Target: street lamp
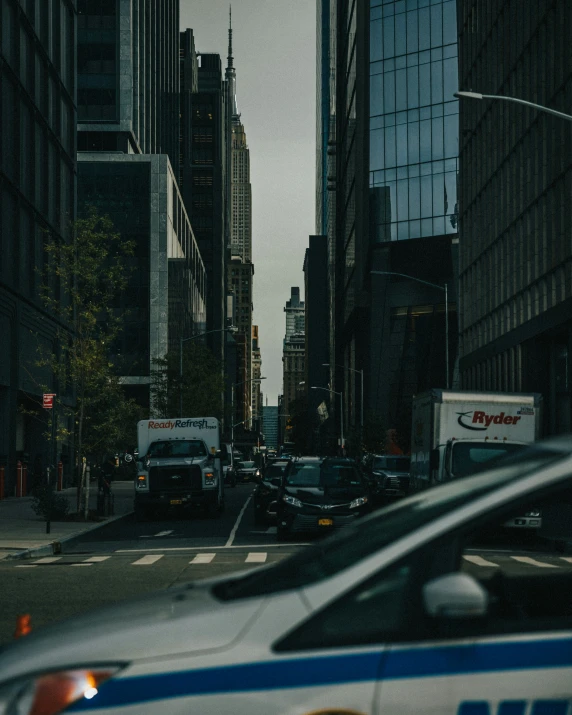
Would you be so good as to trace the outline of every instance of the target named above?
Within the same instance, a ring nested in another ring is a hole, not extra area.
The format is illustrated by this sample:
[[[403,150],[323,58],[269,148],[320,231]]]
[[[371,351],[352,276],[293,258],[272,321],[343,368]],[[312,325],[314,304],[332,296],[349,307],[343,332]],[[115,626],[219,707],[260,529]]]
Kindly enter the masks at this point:
[[[329,392],[340,396],[341,409],[340,416],[341,438],[341,445],[342,451],[344,448],[344,442],[343,419],[344,412],[343,401],[343,392],[337,392],[328,388],[313,386],[309,389],[316,390],[321,390]]]
[[[360,374],[361,378],[361,406],[360,425],[363,431],[364,421],[364,376],[363,369],[359,370],[343,365],[333,364],[334,367],[338,367],[344,369]],[[328,362],[321,365],[329,367],[331,366]]]
[[[182,389],[183,367],[183,343],[201,337],[214,333],[227,332],[234,333],[238,332],[238,328],[235,326],[231,326],[226,328],[212,330],[201,333],[185,338],[180,337],[179,341],[180,345],[179,358],[179,367],[180,389],[179,412],[180,417],[183,417],[182,412],[183,409],[182,404],[183,400]]]
[[[562,112],[518,98],[499,95],[491,95],[468,91],[459,91],[453,94],[456,98],[463,99],[470,99],[481,100],[486,99],[499,100],[511,102],[539,110],[569,121],[572,121],[572,116]]]
[[[437,284],[408,275],[396,272],[388,271],[381,271],[373,270],[369,273],[377,275],[391,275],[403,277],[438,289],[445,292],[445,323],[446,333],[445,337],[446,367],[446,386],[449,390],[449,331],[448,308],[448,286],[446,282],[444,285]]]

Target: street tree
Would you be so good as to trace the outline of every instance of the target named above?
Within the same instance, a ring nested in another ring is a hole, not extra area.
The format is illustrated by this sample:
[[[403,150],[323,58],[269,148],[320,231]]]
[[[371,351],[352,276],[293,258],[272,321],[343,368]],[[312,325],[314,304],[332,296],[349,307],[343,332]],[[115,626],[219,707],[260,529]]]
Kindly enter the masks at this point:
[[[220,365],[207,346],[195,341],[191,341],[183,346],[183,368],[181,376],[179,351],[169,351],[165,357],[154,360],[151,387],[151,412],[154,417],[166,418],[176,416],[192,417],[197,416],[210,416],[222,419],[222,394],[225,388],[224,376]],[[179,414],[181,407],[181,391],[183,414]]]
[[[113,364],[113,346],[121,331],[125,315],[119,310],[119,298],[127,288],[129,276],[128,260],[134,253],[134,241],[124,240],[115,229],[110,218],[99,214],[95,208],[91,207],[73,224],[70,243],[50,234],[46,236],[44,265],[42,271],[42,298],[47,310],[54,316],[59,326],[56,343],[57,349],[40,357],[39,364],[49,368],[59,394],[73,394],[69,404],[60,407],[71,416],[72,429],[60,428],[57,435],[62,439],[72,437],[75,448],[74,462],[78,470],[78,497],[87,515],[89,485],[86,481],[85,455],[103,455],[124,443],[125,425],[140,416],[140,409],[133,401],[126,398]]]

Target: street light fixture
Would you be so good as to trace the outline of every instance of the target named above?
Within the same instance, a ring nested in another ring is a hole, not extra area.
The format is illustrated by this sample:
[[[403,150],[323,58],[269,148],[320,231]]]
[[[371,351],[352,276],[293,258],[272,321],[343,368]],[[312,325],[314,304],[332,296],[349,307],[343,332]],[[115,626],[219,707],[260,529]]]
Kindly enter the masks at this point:
[[[360,425],[363,431],[364,421],[364,375],[363,370],[358,370],[344,365],[324,363],[321,365],[329,367],[333,366],[348,370],[360,374],[361,378],[361,406]]]
[[[459,91],[453,94],[456,98],[463,99],[470,99],[481,100],[486,99],[499,100],[511,102],[539,110],[569,121],[572,121],[572,116],[562,112],[518,98],[511,97],[500,95],[491,95],[468,91]]]
[[[449,389],[449,330],[448,307],[448,286],[446,282],[444,285],[434,283],[409,275],[396,272],[373,270],[369,273],[377,275],[398,276],[421,283],[445,292],[445,330],[446,374],[446,388]]]
[[[337,392],[328,388],[321,387],[315,386],[311,386],[310,389],[315,390],[322,390],[340,396],[341,409],[340,416],[341,438],[341,448],[344,449],[344,441],[343,418],[344,413],[343,400],[343,392]]]
[[[179,412],[180,417],[183,417],[182,412],[183,409],[182,404],[183,400],[182,391],[183,365],[183,343],[198,338],[203,337],[210,334],[224,332],[229,332],[234,335],[239,329],[235,326],[230,326],[222,329],[217,329],[204,332],[184,338],[179,339],[180,346],[179,355],[179,367],[180,389]]]

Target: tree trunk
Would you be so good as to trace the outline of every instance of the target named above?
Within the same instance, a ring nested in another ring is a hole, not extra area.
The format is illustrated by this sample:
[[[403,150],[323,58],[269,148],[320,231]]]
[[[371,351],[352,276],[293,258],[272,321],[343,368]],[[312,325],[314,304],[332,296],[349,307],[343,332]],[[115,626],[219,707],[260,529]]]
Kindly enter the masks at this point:
[[[89,504],[90,486],[90,482],[87,476],[86,462],[83,462],[82,475],[82,483],[84,486],[85,501],[84,512],[84,517],[87,522],[89,515]]]
[[[83,395],[82,395],[78,420],[78,449],[77,453],[78,455],[78,492],[77,507],[79,512],[83,503],[84,484],[85,472],[82,454],[83,446],[83,430],[84,408],[84,404]]]

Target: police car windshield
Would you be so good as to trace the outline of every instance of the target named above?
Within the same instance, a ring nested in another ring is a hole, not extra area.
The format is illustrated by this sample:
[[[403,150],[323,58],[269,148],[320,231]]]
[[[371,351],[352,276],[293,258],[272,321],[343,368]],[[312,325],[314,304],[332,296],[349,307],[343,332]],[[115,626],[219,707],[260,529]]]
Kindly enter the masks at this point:
[[[307,586],[332,576],[350,567],[384,547],[418,529],[428,523],[526,475],[543,468],[567,455],[552,451],[529,448],[505,466],[462,480],[454,480],[438,487],[427,490],[380,510],[339,534],[299,552],[269,568],[218,584],[213,590],[214,595],[222,600],[231,600],[265,595]]]
[[[208,455],[204,443],[200,440],[171,440],[169,441],[158,441],[151,444],[148,451],[148,456],[152,458],[191,457],[203,457]]]

